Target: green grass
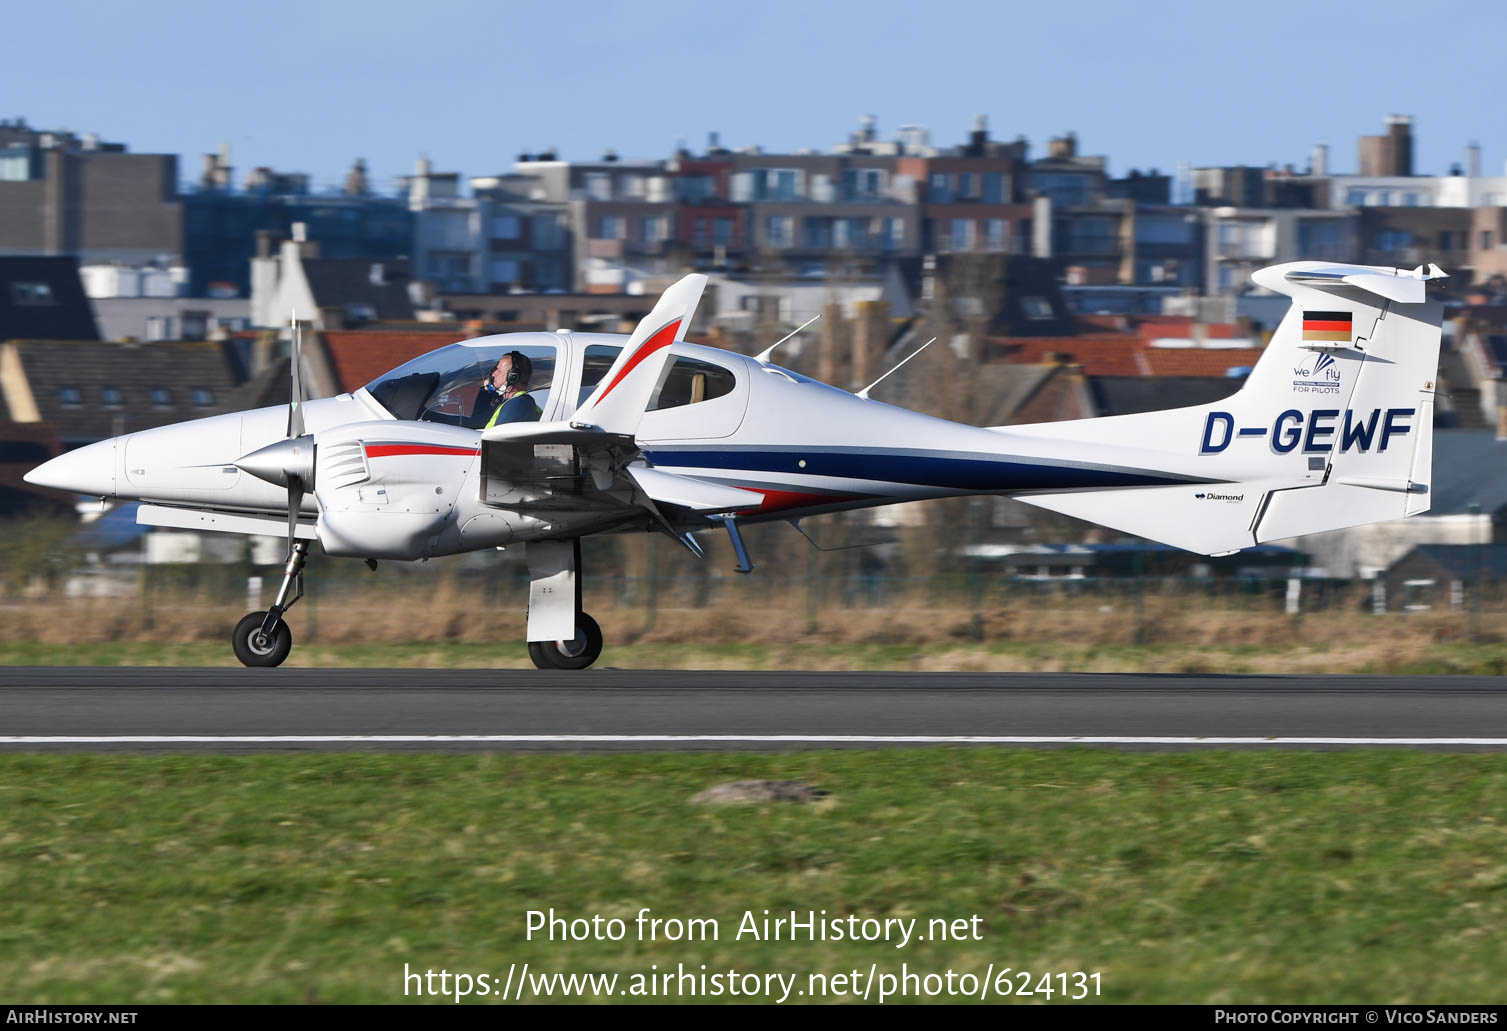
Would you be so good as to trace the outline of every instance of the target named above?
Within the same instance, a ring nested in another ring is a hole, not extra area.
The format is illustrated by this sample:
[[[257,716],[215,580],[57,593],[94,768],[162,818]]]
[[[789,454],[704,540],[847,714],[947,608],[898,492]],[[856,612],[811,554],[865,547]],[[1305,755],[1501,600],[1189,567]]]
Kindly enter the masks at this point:
[[[1242,644],[1219,646],[1161,643],[1143,645],[1020,641],[964,643],[808,643],[608,644],[598,666],[629,669],[910,670],[1220,673],[1383,673],[1410,675],[1507,673],[1507,644],[1454,642],[1437,645],[1424,654],[1407,658],[1336,648],[1322,642],[1275,649],[1268,645]],[[523,642],[510,640],[486,644],[449,641],[375,641],[358,644],[295,643],[288,667],[431,668],[531,668]],[[169,643],[142,641],[89,642],[65,645],[22,641],[0,641],[0,666],[238,666],[227,641]]]
[[[1081,750],[930,750],[601,756],[279,755],[241,757],[0,755],[0,997],[21,1002],[400,1002],[403,965],[498,975],[527,960],[535,970],[647,972],[651,964],[800,974],[870,968],[983,972],[989,963],[1037,972],[1100,971],[1106,1002],[1507,1002],[1507,756],[1407,752],[1270,752],[1155,754]],[[731,941],[742,911],[770,909],[881,917],[982,917],[984,941],[909,945]],[[717,943],[526,942],[525,911],[630,918],[646,905],[658,916],[719,918],[723,934]],[[693,807],[686,799],[711,783],[752,777],[797,778],[832,791],[829,801],[807,806]]]

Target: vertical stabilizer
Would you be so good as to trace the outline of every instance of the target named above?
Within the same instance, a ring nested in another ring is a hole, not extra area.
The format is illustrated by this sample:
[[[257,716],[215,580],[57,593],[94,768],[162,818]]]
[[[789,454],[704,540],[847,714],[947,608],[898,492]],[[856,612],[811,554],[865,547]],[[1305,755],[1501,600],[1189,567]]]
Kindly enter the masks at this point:
[[[1260,286],[1292,297],[1292,305],[1244,386],[1230,398],[1213,404],[1143,414],[999,429],[1002,434],[1090,446],[1138,448],[1138,464],[1202,480],[1204,485],[1114,489],[1022,496],[1022,501],[1195,551],[1218,554],[1264,542],[1418,514],[1429,509],[1434,396],[1441,332],[1442,305],[1425,297],[1425,281],[1444,275],[1432,266],[1411,271],[1299,261],[1263,269],[1253,277]]]

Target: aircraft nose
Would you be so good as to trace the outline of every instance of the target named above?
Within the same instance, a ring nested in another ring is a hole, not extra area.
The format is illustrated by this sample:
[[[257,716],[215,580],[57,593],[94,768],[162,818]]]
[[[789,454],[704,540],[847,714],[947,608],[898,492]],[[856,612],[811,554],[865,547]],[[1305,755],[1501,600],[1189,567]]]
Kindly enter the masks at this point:
[[[25,482],[94,497],[113,497],[116,493],[116,440],[112,439],[91,444],[64,453],[25,474]]]

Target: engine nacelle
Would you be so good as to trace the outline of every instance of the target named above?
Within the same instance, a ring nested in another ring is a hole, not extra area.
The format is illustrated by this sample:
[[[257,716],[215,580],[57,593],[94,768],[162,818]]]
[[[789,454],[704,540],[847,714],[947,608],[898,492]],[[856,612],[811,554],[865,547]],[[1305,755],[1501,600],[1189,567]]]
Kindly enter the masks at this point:
[[[318,436],[315,484],[320,512],[316,533],[324,549],[332,555],[413,560],[432,556],[440,537],[453,518],[460,492],[477,455],[477,432],[463,428],[423,423],[383,421],[342,426]]]
[[[316,525],[316,533],[323,548],[330,555],[365,558],[382,558],[398,560],[415,560],[427,557],[433,553],[436,540],[444,528],[449,513],[424,512],[420,513],[385,510],[356,511],[347,509],[339,511],[322,510]]]

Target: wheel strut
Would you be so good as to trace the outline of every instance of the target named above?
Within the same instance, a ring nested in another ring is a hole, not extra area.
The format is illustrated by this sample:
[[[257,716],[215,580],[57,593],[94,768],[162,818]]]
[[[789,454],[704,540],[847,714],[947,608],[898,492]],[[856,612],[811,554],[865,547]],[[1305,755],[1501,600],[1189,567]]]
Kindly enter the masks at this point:
[[[284,574],[278,593],[263,622],[262,634],[270,636],[282,615],[304,596],[303,570],[310,544],[307,540],[294,540],[284,570]]]

